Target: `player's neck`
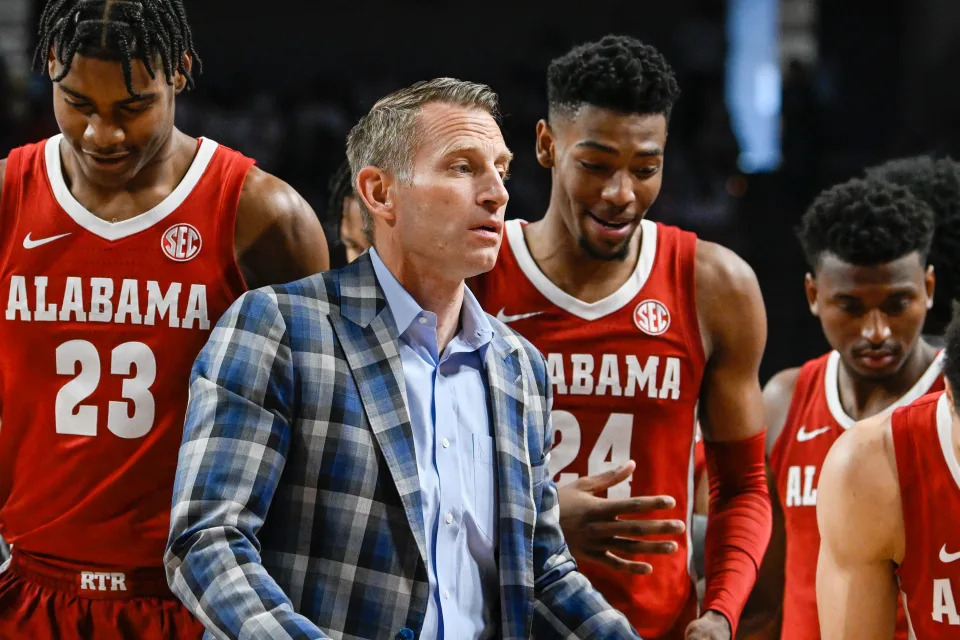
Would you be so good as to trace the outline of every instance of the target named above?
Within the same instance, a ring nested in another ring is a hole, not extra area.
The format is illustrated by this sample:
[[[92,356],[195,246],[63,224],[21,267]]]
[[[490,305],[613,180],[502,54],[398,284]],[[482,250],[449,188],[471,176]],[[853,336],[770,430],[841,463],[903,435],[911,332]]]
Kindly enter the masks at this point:
[[[121,187],[105,187],[92,182],[85,177],[79,166],[74,150],[64,143],[61,147],[62,169],[64,180],[75,199],[89,211],[100,218],[116,222],[132,218],[153,208],[169,195],[183,179],[196,154],[196,140],[174,128],[168,139],[141,170]]]
[[[881,380],[866,379],[851,372],[842,362],[838,373],[839,396],[844,410],[852,419],[861,420],[876,415],[891,406],[911,389],[929,368],[936,356],[936,349],[921,339],[899,372]]]
[[[616,292],[631,276],[636,269],[642,238],[642,229],[638,229],[631,240],[627,256],[622,260],[610,260],[598,259],[587,252],[569,231],[558,213],[549,210],[542,220],[524,226],[524,238],[532,258],[538,267],[551,282],[568,294],[586,303],[597,302]]]

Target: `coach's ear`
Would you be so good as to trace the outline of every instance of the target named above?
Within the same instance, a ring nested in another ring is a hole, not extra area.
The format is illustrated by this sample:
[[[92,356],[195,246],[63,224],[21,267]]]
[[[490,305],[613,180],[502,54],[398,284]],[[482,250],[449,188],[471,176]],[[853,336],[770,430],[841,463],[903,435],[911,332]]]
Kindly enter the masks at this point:
[[[554,134],[548,121],[544,119],[540,119],[537,124],[536,135],[536,155],[539,162],[544,168],[551,168],[555,165],[554,152],[554,147],[555,143]]]
[[[392,227],[396,222],[395,200],[392,196],[397,183],[393,175],[375,166],[366,166],[359,171],[356,179],[355,190],[363,206],[371,215],[374,220],[379,219]]]
[[[814,275],[808,272],[805,276],[804,281],[804,287],[810,311],[813,316],[818,317],[819,313],[818,302],[818,287]]]

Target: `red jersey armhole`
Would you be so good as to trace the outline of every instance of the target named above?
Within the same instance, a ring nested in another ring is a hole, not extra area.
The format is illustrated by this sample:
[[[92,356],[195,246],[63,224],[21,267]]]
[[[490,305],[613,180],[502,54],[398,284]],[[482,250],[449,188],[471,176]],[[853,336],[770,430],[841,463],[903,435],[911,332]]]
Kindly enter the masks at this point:
[[[246,178],[256,161],[237,152],[221,147],[218,152],[232,154],[227,166],[228,178],[227,183],[221,193],[221,200],[218,207],[217,236],[220,243],[219,250],[222,263],[225,267],[224,286],[228,295],[234,300],[248,289],[236,256],[235,247],[236,222],[239,203]]]

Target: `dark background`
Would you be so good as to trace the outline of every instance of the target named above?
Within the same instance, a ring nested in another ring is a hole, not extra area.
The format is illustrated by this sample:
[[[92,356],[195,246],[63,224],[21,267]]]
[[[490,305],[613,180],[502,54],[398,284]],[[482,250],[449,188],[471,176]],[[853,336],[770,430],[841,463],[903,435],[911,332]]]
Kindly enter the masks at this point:
[[[792,230],[816,191],[861,172],[865,166],[893,157],[924,152],[960,157],[960,84],[955,80],[960,58],[960,6],[953,0],[814,1],[817,17],[813,30],[817,51],[815,62],[782,61],[781,162],[774,172],[746,175],[737,170],[738,145],[725,107],[726,7],[720,0],[674,0],[669,3],[606,1],[455,4],[412,0],[322,3],[297,1],[187,0],[186,6],[204,68],[196,90],[178,100],[178,125],[190,134],[208,136],[256,158],[261,167],[292,183],[324,218],[328,176],[343,158],[345,134],[379,96],[415,80],[444,75],[488,83],[500,94],[507,142],[516,153],[508,217],[540,218],[548,201],[549,173],[538,166],[533,154],[535,121],[545,114],[545,71],[549,60],[578,43],[613,32],[633,35],[660,48],[674,67],[683,93],[671,120],[663,192],[648,217],[674,223],[733,248],[755,268],[764,293],[770,330],[761,379],[823,352],[827,347],[816,322],[807,311],[801,286],[805,267]],[[10,83],[0,64],[0,158],[10,147],[55,133],[48,80],[38,74],[25,83]]]

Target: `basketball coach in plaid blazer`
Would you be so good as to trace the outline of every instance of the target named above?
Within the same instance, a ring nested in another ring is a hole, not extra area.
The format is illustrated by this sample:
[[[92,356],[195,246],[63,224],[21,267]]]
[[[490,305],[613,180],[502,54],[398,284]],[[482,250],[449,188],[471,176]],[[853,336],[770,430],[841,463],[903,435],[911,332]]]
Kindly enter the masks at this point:
[[[578,571],[558,525],[557,493],[549,472],[551,386],[543,357],[528,342],[482,311],[463,280],[493,268],[500,245],[507,195],[504,184],[511,156],[496,121],[497,97],[487,86],[443,78],[405,88],[380,100],[349,134],[347,154],[374,248],[344,269],[244,294],[222,318],[195,364],[174,493],[170,540],[165,559],[170,586],[216,638],[448,638],[635,638],[635,632]]]

